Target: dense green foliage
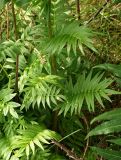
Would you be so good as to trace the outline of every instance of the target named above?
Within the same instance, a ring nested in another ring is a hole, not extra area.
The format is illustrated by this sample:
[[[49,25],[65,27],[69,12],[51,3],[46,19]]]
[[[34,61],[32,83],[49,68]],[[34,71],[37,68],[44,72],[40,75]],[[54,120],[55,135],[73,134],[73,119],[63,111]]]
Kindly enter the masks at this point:
[[[120,106],[121,68],[120,62],[121,58],[120,54],[121,48],[121,0],[104,1],[98,2],[94,0],[20,0],[1,0],[0,3],[0,160],[65,160],[70,159],[79,160],[102,160],[103,158],[109,160],[121,160],[121,110]]]

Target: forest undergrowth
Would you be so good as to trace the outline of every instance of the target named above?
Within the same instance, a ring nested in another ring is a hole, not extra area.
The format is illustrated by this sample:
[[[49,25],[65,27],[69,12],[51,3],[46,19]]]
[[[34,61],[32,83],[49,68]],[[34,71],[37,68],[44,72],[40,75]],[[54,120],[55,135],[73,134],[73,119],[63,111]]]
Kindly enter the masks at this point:
[[[103,0],[101,1],[95,0],[7,0],[0,0],[0,160],[92,160],[121,160],[121,0]]]

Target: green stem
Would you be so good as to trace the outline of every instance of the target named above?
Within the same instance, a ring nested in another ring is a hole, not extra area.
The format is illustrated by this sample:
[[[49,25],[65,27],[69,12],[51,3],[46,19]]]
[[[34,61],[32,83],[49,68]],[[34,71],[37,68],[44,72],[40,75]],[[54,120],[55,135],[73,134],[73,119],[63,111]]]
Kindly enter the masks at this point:
[[[48,0],[49,5],[48,3],[49,8],[48,13],[48,33],[50,39],[52,36],[52,30],[51,17],[51,0]],[[57,70],[56,63],[56,58],[53,54],[50,58],[52,71],[52,74],[56,74]]]
[[[51,18],[51,0],[48,0],[48,34],[50,39],[52,36],[52,31]]]
[[[60,142],[64,140],[78,132],[82,130],[80,129],[77,130],[71,133],[64,137],[60,140],[57,142]]]
[[[72,132],[58,141],[59,142],[61,142],[71,136],[75,134],[76,133],[77,133],[83,129],[79,129],[77,130],[73,132]],[[55,146],[53,145],[48,149],[50,149]]]
[[[49,8],[48,13],[48,32],[49,38],[51,38],[53,34],[52,35],[52,30],[51,15],[51,0],[48,0],[48,8],[49,6],[48,10]],[[56,59],[55,55],[52,55],[50,58],[51,68],[52,74],[56,74],[57,72]],[[53,122],[52,129],[56,131],[57,129],[58,115],[58,111],[54,111],[53,114]]]
[[[50,39],[52,36],[52,30],[51,17],[51,0],[48,0],[48,4],[49,8],[48,13],[48,33]],[[52,74],[56,74],[57,70],[56,62],[56,58],[53,54],[50,58],[52,71]]]

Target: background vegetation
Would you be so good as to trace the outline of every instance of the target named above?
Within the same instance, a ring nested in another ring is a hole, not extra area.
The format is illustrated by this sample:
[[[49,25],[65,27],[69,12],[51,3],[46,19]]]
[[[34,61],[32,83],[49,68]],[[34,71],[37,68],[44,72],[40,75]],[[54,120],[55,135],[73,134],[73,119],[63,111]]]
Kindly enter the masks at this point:
[[[121,103],[120,99],[121,77],[121,66],[120,62],[121,58],[121,0],[103,0],[101,1],[95,0],[7,0],[1,0],[0,3],[0,156],[1,160],[65,160],[69,159],[78,160],[121,160]]]

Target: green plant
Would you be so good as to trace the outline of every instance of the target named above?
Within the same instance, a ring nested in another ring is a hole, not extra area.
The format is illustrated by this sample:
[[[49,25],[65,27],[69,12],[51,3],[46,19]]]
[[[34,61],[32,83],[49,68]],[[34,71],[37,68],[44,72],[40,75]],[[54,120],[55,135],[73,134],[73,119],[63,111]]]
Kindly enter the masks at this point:
[[[75,0],[43,0],[2,0],[0,3],[0,66],[0,151],[0,159],[5,160],[62,160],[70,158],[76,160],[96,160],[98,154],[109,159],[109,154],[113,155],[113,159],[121,154],[118,152],[120,144],[120,109],[114,111],[106,112],[103,115],[96,117],[102,110],[107,111],[114,102],[115,95],[120,96],[120,92],[117,84],[120,84],[120,65],[108,63],[101,65],[102,61],[107,57],[112,57],[106,53],[111,50],[108,46],[105,50],[101,41],[106,41],[110,39],[109,44],[117,38],[109,36],[110,28],[105,25],[108,23],[108,17],[112,27],[112,21],[113,13],[108,11],[109,7],[120,5],[120,1],[115,1],[110,5],[109,0],[104,4],[101,2],[93,7],[96,1],[90,2],[90,0],[83,1]],[[118,139],[108,141],[109,145],[106,150],[96,147],[90,149],[89,145],[98,146],[98,142],[90,138],[94,135],[102,136],[100,134],[110,134]],[[101,120],[106,121],[92,130],[89,122],[93,118],[93,122]],[[93,15],[94,11],[98,12],[90,17],[90,11]],[[114,131],[118,131],[119,134],[114,135]],[[121,12],[117,11],[116,16]],[[103,31],[103,35],[98,33]],[[119,43],[117,39],[115,44]],[[117,21],[121,18],[117,17]],[[111,44],[111,49],[114,47]],[[87,134],[87,139],[84,138]],[[112,146],[113,150],[110,149]],[[97,154],[94,153],[96,150]]]
[[[91,136],[104,134],[107,135],[105,134],[110,134],[116,132],[117,132],[117,133],[121,131],[121,127],[120,129],[121,124],[120,117],[121,113],[121,109],[120,108],[109,112],[106,112],[96,117],[92,120],[91,124],[97,121],[105,121],[103,122],[95,128],[88,133],[87,138]],[[92,150],[96,151],[97,153],[98,154],[102,156],[107,159],[121,159],[121,155],[119,150],[119,152],[111,149],[111,148],[110,144],[107,150],[106,149],[102,149],[97,147],[96,149],[96,147],[92,147]],[[107,139],[109,140],[107,141],[112,143],[120,146],[120,141],[121,139],[119,138],[111,139],[112,140]],[[120,138],[120,135],[119,136]]]

